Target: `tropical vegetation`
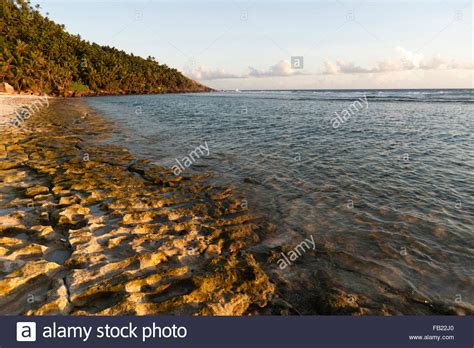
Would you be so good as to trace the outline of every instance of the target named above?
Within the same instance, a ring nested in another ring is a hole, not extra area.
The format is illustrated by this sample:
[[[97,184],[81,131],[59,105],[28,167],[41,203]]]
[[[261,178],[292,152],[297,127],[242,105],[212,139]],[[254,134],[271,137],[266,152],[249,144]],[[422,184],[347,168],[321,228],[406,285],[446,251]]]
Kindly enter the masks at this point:
[[[34,6],[28,0],[0,0],[0,81],[10,83],[16,90],[30,93],[68,96],[75,95],[135,94],[154,93],[210,91],[210,89],[186,77],[177,70],[157,62],[154,57],[143,58],[108,46],[103,46],[83,40],[80,36],[67,33],[64,26],[56,23],[40,13],[38,5]]]

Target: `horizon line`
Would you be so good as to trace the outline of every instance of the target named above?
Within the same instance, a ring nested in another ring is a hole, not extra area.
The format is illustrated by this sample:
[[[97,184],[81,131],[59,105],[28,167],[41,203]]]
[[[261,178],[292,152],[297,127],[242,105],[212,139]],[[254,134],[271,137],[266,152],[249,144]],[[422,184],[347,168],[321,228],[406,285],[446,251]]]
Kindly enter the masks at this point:
[[[215,91],[359,91],[363,90],[370,91],[376,91],[385,90],[389,91],[406,90],[474,90],[474,87],[446,87],[448,88],[441,87],[436,88],[299,88],[277,89],[215,89]]]

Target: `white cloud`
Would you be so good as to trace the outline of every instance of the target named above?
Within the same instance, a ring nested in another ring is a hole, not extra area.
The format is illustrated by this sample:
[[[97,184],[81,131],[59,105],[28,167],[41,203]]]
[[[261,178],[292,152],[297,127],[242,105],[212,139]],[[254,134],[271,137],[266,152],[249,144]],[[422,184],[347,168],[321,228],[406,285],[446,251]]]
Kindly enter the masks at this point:
[[[325,61],[324,64],[325,66],[324,70],[325,74],[330,75],[335,75],[339,73],[340,71],[339,64],[331,62],[332,61]]]
[[[300,75],[303,73],[298,70],[292,69],[290,62],[286,60],[281,60],[276,64],[269,67],[268,69],[260,70],[250,66],[249,69],[250,70],[246,77],[255,77],[259,78],[266,77],[280,77],[296,75]]]
[[[419,66],[422,60],[424,59],[424,54],[412,52],[402,47],[398,46],[395,49],[402,57],[405,60],[411,63],[415,66]]]
[[[473,70],[474,68],[474,61],[468,62],[458,62],[453,60],[448,63],[447,64],[447,68],[450,69],[458,69]]]
[[[333,75],[343,73],[341,74],[363,73],[371,72],[369,71],[368,70],[354,64],[355,63],[348,62],[341,60],[337,60],[335,63],[328,61],[325,62],[325,67],[324,74]]]
[[[466,62],[445,58],[439,55],[426,59],[422,54],[411,52],[401,47],[396,47],[395,51],[399,54],[394,57],[381,60],[376,62],[371,67],[366,67],[358,65],[353,62],[341,60],[331,61],[326,61],[322,72],[315,75],[338,75],[361,74],[377,74],[401,72],[408,72],[414,70],[432,71],[449,70],[474,70],[474,62]],[[299,75],[302,76],[313,75],[315,74],[305,73],[298,69],[292,69],[290,62],[286,60],[282,60],[277,63],[265,69],[260,69],[250,66],[247,72],[240,74],[234,74],[218,68],[212,69],[201,66],[195,69],[185,68],[185,75],[193,79],[201,81],[222,80],[228,80],[232,79],[237,80],[256,78],[286,77]]]
[[[256,78],[273,77],[281,77],[297,75],[302,75],[303,73],[298,70],[292,69],[290,62],[286,60],[281,60],[276,64],[271,66],[267,69],[259,69],[249,66],[249,72],[239,75],[229,73],[221,69],[211,69],[200,66],[197,68],[191,69],[187,66],[184,70],[185,75],[193,79],[204,81],[209,80],[232,79],[243,79],[252,77]]]
[[[192,79],[197,80],[210,80],[227,79],[240,78],[241,76],[233,74],[227,72],[222,69],[211,69],[201,66],[197,68],[193,69],[185,69],[185,74]]]
[[[321,75],[351,74],[372,73],[380,73],[415,70],[440,70],[463,69],[474,69],[474,62],[462,62],[451,59],[444,58],[439,55],[427,59],[426,60],[422,54],[411,52],[401,47],[394,48],[400,57],[388,58],[375,63],[373,67],[366,68],[358,66],[353,63],[340,60],[336,60],[335,62],[327,61],[324,64],[324,69]]]

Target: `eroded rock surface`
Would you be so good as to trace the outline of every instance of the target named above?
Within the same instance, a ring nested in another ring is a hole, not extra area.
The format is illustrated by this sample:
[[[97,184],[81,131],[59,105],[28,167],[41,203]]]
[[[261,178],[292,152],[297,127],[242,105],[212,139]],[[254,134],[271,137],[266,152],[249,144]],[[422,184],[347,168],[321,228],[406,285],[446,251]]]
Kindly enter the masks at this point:
[[[199,177],[177,177],[170,171],[133,158],[126,150],[100,142],[113,130],[109,124],[76,101],[57,100],[47,109],[32,117],[18,129],[4,130],[0,136],[0,148],[3,154],[0,160],[0,314],[53,314],[76,315],[158,314],[237,315],[255,313],[267,307],[276,290],[247,247],[259,240],[262,229],[249,212],[242,208],[228,188],[212,187]]]

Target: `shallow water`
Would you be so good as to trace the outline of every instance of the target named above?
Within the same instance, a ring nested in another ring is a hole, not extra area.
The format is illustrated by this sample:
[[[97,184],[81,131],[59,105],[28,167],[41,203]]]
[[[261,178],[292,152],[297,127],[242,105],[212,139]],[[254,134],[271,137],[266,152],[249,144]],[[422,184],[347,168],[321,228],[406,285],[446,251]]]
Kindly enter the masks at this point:
[[[260,246],[286,253],[312,234],[316,250],[304,250],[294,264],[280,270],[276,258],[266,266],[275,282],[281,285],[283,294],[302,313],[334,313],[312,302],[314,296],[321,302],[326,298],[321,292],[337,291],[350,299],[347,307],[354,307],[350,300],[356,297],[358,305],[373,309],[366,313],[393,313],[416,314],[445,311],[449,307],[457,313],[472,313],[474,306],[474,179],[474,107],[472,90],[442,90],[372,91],[264,91],[199,94],[130,96],[86,98],[86,102],[117,123],[121,132],[111,140],[125,146],[138,155],[170,168],[201,145],[208,145],[210,153],[196,158],[190,168],[184,168],[183,175],[211,171],[214,181],[233,186],[242,193],[251,210],[262,214],[275,224],[275,231],[266,235]],[[336,122],[336,114],[349,116]],[[305,299],[300,304],[295,294]],[[327,274],[331,281],[321,281]]]

